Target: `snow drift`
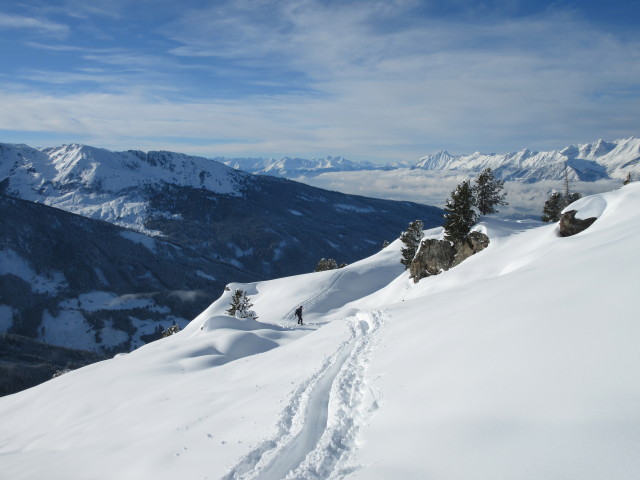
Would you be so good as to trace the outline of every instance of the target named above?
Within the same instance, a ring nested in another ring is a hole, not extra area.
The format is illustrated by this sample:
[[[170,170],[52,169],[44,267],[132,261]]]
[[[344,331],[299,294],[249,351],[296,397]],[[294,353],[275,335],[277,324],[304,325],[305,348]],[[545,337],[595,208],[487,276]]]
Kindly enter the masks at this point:
[[[34,388],[0,400],[3,427],[0,442],[3,476],[14,479],[154,478],[297,479],[341,478],[374,480],[391,478],[430,479],[633,479],[640,471],[640,390],[637,339],[640,334],[635,297],[640,259],[636,251],[640,232],[640,184],[631,184],[620,190],[581,199],[570,207],[581,217],[599,217],[588,230],[569,238],[558,237],[557,226],[487,219],[477,227],[490,236],[490,246],[453,269],[414,285],[401,265],[398,241],[371,257],[341,269],[243,285],[236,284],[179,333],[113,359],[77,370]],[[231,319],[224,314],[234,288],[244,288],[253,301],[259,321]],[[303,304],[305,325],[296,329],[293,310]],[[425,232],[437,237],[437,229]]]

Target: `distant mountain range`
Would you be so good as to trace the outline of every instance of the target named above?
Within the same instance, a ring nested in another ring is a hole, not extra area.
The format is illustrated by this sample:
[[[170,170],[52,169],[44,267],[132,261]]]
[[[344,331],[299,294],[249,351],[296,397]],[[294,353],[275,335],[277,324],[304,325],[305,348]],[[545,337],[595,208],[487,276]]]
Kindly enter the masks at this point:
[[[429,170],[459,170],[480,171],[489,166],[501,179],[528,183],[544,180],[558,180],[563,178],[565,165],[568,169],[570,178],[575,180],[590,181],[613,178],[623,178],[629,173],[640,174],[640,138],[632,138],[607,142],[600,140],[594,143],[566,147],[560,150],[545,152],[537,152],[526,149],[517,152],[505,154],[476,154],[456,156],[443,151],[424,157],[411,168]]]
[[[388,166],[382,167],[373,163],[364,161],[360,162],[354,162],[338,156],[336,157],[328,156],[324,158],[309,159],[285,157],[281,159],[265,158],[239,158],[231,159],[221,158],[215,159],[235,169],[255,174],[279,176],[282,177],[293,178],[305,175],[317,175],[322,173],[350,171],[390,169],[394,167]]]
[[[222,163],[247,172],[264,175],[272,175],[290,178],[316,175],[329,172],[368,170],[389,170],[406,168],[439,171],[444,170],[479,171],[488,167],[492,168],[498,177],[504,180],[532,183],[542,180],[559,180],[563,178],[566,165],[571,180],[593,181],[612,178],[623,178],[630,172],[636,175],[640,174],[640,138],[633,137],[610,142],[601,140],[591,143],[565,147],[560,150],[545,152],[537,152],[527,149],[505,154],[485,154],[477,152],[469,155],[455,155],[442,151],[422,157],[417,163],[398,163],[381,166],[366,162],[353,162],[340,157],[330,157],[309,160],[296,158],[270,159],[263,158],[245,159],[218,159]]]
[[[349,264],[378,251],[385,240],[393,241],[414,219],[422,219],[428,228],[442,224],[442,211],[435,207],[408,202],[381,200],[327,191],[282,178],[254,175],[231,168],[213,160],[169,152],[114,152],[82,145],[37,149],[24,145],[0,144],[0,333],[18,334],[52,344],[111,354],[132,349],[152,339],[173,322],[184,325],[207,306],[231,282],[245,282],[311,272],[321,258],[332,258]]]

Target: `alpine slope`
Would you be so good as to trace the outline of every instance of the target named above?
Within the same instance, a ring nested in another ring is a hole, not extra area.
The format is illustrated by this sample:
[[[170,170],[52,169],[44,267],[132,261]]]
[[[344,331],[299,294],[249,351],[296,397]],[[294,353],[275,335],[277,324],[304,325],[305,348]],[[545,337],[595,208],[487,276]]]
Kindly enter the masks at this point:
[[[447,480],[636,479],[640,473],[640,411],[638,291],[640,220],[640,182],[618,190],[584,198],[569,206],[579,218],[598,217],[590,228],[572,237],[560,238],[557,225],[483,218],[477,227],[490,237],[490,246],[449,271],[413,283],[399,261],[401,245],[398,240],[375,255],[340,269],[248,284],[230,284],[223,295],[179,333],[114,358],[73,371],[31,389],[0,399],[0,465],[3,478],[20,479],[355,479],[378,480],[394,478]],[[225,313],[234,289],[246,290],[259,319],[234,319]],[[304,324],[298,327],[293,311],[302,304]],[[442,237],[441,228],[425,231],[426,237]]]

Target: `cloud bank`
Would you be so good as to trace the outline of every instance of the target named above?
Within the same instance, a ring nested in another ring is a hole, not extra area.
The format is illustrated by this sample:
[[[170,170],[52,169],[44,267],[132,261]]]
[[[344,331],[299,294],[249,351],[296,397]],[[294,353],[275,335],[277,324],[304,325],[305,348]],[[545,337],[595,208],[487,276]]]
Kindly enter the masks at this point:
[[[465,180],[473,180],[478,176],[478,172],[450,171],[432,171],[399,169],[388,171],[365,171],[324,173],[318,176],[297,178],[297,180],[320,188],[371,197],[414,202],[442,207],[458,184]],[[563,187],[562,182],[548,180],[529,184],[514,182],[505,182],[504,190],[507,194],[508,205],[499,207],[499,212],[496,216],[502,218],[527,218],[540,219],[545,201],[553,191],[561,191]],[[610,191],[621,186],[622,182],[618,179],[593,182],[572,182],[570,186],[572,191],[580,192],[584,196]]]

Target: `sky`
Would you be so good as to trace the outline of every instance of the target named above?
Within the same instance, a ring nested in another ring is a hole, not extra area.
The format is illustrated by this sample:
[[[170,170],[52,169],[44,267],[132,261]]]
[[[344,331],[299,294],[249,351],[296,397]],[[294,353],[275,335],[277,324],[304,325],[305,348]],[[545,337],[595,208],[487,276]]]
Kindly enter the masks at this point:
[[[636,27],[640,6],[636,1],[445,1],[236,0],[230,1],[104,0],[97,6],[83,0],[24,0],[3,2],[0,12],[0,142],[24,143],[38,148],[76,142],[116,150],[168,150],[210,157],[261,157],[341,155],[349,159],[379,162],[412,161],[442,148],[454,154],[508,152],[523,149],[548,150],[599,139],[612,140],[640,135],[640,31]]]

